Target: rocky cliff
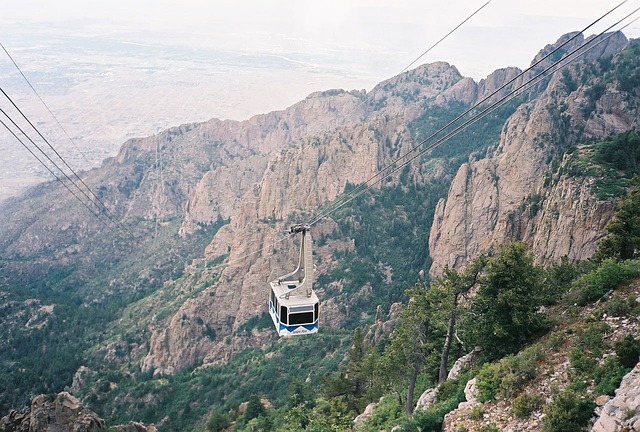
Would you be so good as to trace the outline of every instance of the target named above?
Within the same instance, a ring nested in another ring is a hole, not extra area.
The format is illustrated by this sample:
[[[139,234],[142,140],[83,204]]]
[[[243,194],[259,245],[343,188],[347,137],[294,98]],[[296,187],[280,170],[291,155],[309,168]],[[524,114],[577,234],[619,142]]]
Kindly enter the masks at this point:
[[[284,111],[268,113],[241,122],[213,120],[169,129],[152,137],[128,140],[115,157],[105,161],[102,167],[81,174],[84,182],[97,194],[113,218],[127,226],[127,232],[120,232],[103,216],[102,224],[57,182],[40,185],[23,196],[5,202],[0,210],[1,277],[13,286],[23,284],[54,292],[70,285],[76,302],[91,305],[107,303],[121,296],[121,304],[144,297],[143,306],[149,308],[136,322],[120,320],[145,330],[122,329],[135,341],[135,347],[113,340],[96,351],[110,362],[117,358],[116,351],[140,352],[148,345],[149,352],[142,361],[143,369],[167,374],[201,361],[218,362],[247,346],[255,346],[270,334],[230,338],[247,320],[264,312],[267,279],[288,270],[297,253],[295,240],[281,236],[290,222],[303,220],[343,192],[347,184],[360,184],[415,144],[409,125],[434,107],[455,103],[468,104],[489,86],[500,83],[502,72],[481,85],[461,76],[454,66],[441,62],[420,67],[381,83],[369,93],[337,90],[315,93]],[[320,272],[336,265],[333,251],[354,248],[347,238],[317,248]],[[338,325],[341,319],[337,305],[327,298],[323,303],[324,325]],[[414,164],[408,176],[416,184],[433,175]],[[314,229],[318,236],[336,231],[335,222],[326,219]],[[226,259],[229,263],[222,271],[214,264]],[[387,184],[397,184],[399,173]],[[168,306],[164,296],[171,296]]]
[[[605,225],[612,213],[612,202],[598,199],[592,191],[593,178],[563,175],[557,161],[567,149],[589,140],[594,140],[637,127],[638,109],[638,91],[623,91],[616,70],[627,62],[624,50],[629,44],[622,34],[616,34],[582,60],[551,76],[541,88],[540,95],[521,105],[504,126],[499,144],[485,158],[470,161],[461,166],[452,183],[447,198],[439,202],[429,239],[430,252],[433,259],[431,274],[438,275],[445,266],[461,267],[476,255],[508,240],[523,240],[531,244],[533,253],[541,262],[548,263],[556,261],[563,256],[576,260],[588,258],[594,251],[597,240],[602,237]],[[551,46],[544,49],[537,58],[550,51]],[[573,44],[583,43],[579,37]]]
[[[172,373],[198,361],[213,362],[226,358],[244,348],[261,343],[261,337],[253,334],[250,341],[239,337],[224,342],[204,337],[207,326],[223,337],[232,334],[249,318],[263,313],[267,296],[266,286],[269,278],[288,271],[295,259],[297,248],[293,241],[283,236],[288,218],[308,217],[323,204],[336,198],[348,184],[362,184],[393,158],[408,151],[412,144],[407,124],[425,111],[437,96],[446,94],[448,100],[454,97],[467,98],[466,92],[454,88],[463,79],[456,69],[445,63],[435,63],[420,68],[381,84],[364,103],[341,105],[338,117],[349,119],[355,110],[360,112],[355,118],[367,118],[341,128],[335,127],[332,111],[319,117],[317,121],[327,128],[320,133],[301,139],[293,145],[274,152],[267,164],[261,179],[245,192],[229,223],[218,232],[206,250],[205,258],[211,260],[228,252],[230,265],[223,270],[218,283],[182,305],[168,324],[160,324],[151,336],[150,350],[143,362],[143,370],[153,370],[157,373]],[[340,322],[337,306],[329,300],[323,304],[323,325],[338,326]],[[330,253],[342,246],[333,244],[317,251],[323,270],[336,264]],[[335,223],[328,219],[320,223],[314,230],[317,235],[333,231]],[[190,202],[201,202],[200,189],[190,196]],[[384,146],[386,142],[394,143],[391,149]],[[188,212],[187,220],[195,219]],[[339,93],[340,97],[350,97],[344,93]],[[311,95],[311,100],[322,95]]]
[[[157,374],[169,374],[202,362],[205,366],[218,363],[247,347],[257,347],[274,336],[267,331],[238,332],[248,320],[264,314],[268,279],[290,270],[297,253],[296,240],[282,234],[290,223],[309,220],[350,185],[361,184],[450,119],[449,115],[487,97],[520,73],[516,68],[500,69],[478,83],[462,76],[452,65],[437,61],[380,83],[370,92],[333,90],[315,93],[286,110],[259,115],[243,122],[215,120],[173,128],[154,136],[126,141],[117,156],[81,176],[116,218],[128,227],[126,235],[104,227],[57,183],[42,184],[21,197],[4,202],[0,210],[0,277],[14,286],[41,286],[74,294],[74,303],[87,307],[115,302],[127,311],[115,317],[90,353],[105,363],[131,362]],[[615,35],[579,62],[539,83],[520,99],[487,154],[476,151],[452,178],[441,161],[423,158],[384,183],[408,189],[438,179],[452,182],[448,197],[438,205],[429,241],[435,274],[445,265],[460,266],[479,252],[510,238],[527,240],[546,263],[565,255],[578,259],[589,256],[611,212],[612,202],[595,200],[588,180],[567,176],[557,162],[567,149],[586,140],[635,127],[638,114],[638,95],[621,87],[618,69],[624,62],[629,43],[623,35]],[[314,236],[324,239],[316,248],[319,275],[329,274],[340,262],[335,252],[357,250],[350,238],[327,238],[339,229],[337,221],[326,218],[314,226]],[[330,287],[340,291],[341,280],[317,288],[323,299],[322,326],[339,327],[344,319],[335,300],[322,294]],[[418,236],[430,229],[405,222],[408,231]],[[518,86],[527,76],[505,87],[492,101]],[[471,151],[479,138],[469,135]],[[372,289],[364,283],[356,295]],[[407,217],[398,209],[399,220]]]
[[[157,430],[154,425],[147,426],[138,422],[131,422],[125,425],[119,425],[107,428],[104,421],[91,411],[85,408],[78,399],[66,392],[62,392],[56,395],[39,395],[34,398],[29,409],[24,412],[11,411],[8,415],[0,418],[0,432],[46,432],[50,431],[67,432],[94,432],[104,430],[124,432],[156,432]]]

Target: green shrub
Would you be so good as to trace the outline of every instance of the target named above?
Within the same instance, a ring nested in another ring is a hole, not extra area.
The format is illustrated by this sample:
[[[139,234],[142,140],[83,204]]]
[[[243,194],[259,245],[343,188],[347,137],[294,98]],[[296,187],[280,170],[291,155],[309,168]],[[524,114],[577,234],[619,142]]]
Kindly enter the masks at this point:
[[[564,335],[558,332],[557,333],[553,333],[548,339],[546,344],[548,348],[552,349],[553,350],[557,350],[564,344],[565,340],[566,340]]]
[[[528,418],[532,412],[539,409],[543,406],[544,402],[544,398],[539,395],[532,395],[528,393],[523,393],[514,399],[511,410],[511,414],[520,419]]]
[[[551,305],[556,304],[569,289],[573,281],[581,274],[585,272],[583,268],[586,264],[573,263],[564,255],[559,263],[554,263],[544,270],[545,278],[541,291],[542,303],[545,305]]]
[[[607,346],[603,337],[612,330],[606,322],[599,321],[597,322],[591,322],[584,331],[578,333],[580,346],[583,348],[592,352],[596,355],[598,355],[600,351]]]
[[[469,418],[473,420],[480,420],[482,419],[485,412],[484,409],[483,405],[477,405],[472,408],[472,409],[469,414]]]
[[[589,353],[585,353],[582,348],[575,348],[570,351],[569,355],[571,366],[573,369],[574,375],[583,376],[591,376],[595,371],[597,367],[598,362]]]
[[[437,390],[436,401],[441,402],[445,401],[449,399],[460,399],[464,400],[464,389],[466,385],[470,378],[470,375],[465,373],[460,375],[454,379],[447,380],[440,384]]]
[[[640,341],[636,340],[631,334],[626,336],[615,344],[615,351],[621,365],[627,368],[633,368],[639,362],[640,352]]]
[[[604,366],[598,368],[593,375],[595,386],[596,384],[595,390],[596,394],[600,395],[604,394],[613,396],[627,370],[620,362],[617,356],[607,357],[603,365]]]
[[[631,316],[632,313],[637,304],[637,303],[634,297],[631,297],[627,299],[617,295],[612,297],[604,304],[603,308],[604,312],[608,315],[614,317],[624,317]]]
[[[480,428],[480,432],[500,432],[495,423],[489,423],[491,424],[484,425]]]
[[[381,430],[391,429],[396,421],[404,414],[404,407],[400,405],[399,401],[393,397],[384,397],[376,407],[371,417],[366,420],[364,425],[367,430]]]
[[[443,420],[445,415],[458,407],[459,403],[465,401],[464,388],[469,376],[465,374],[460,376],[449,384],[440,388],[437,395],[438,402],[426,410],[415,412],[413,418],[403,418],[400,422],[401,430],[419,430],[425,432],[441,432]]]
[[[609,291],[617,287],[622,283],[640,275],[640,263],[633,261],[618,262],[611,258],[605,260],[595,269],[581,276],[572,284],[572,288],[567,297],[568,301],[582,306],[599,299]]]
[[[576,393],[570,390],[566,390],[555,397],[553,401],[546,406],[544,410],[545,414],[542,424],[542,432],[576,432],[581,430],[587,426],[595,408],[595,403],[580,398]]]
[[[219,413],[214,413],[207,423],[207,432],[217,432],[226,430],[230,425],[230,420],[227,415]]]
[[[537,363],[542,357],[542,352],[539,346],[533,346],[523,351],[516,355],[509,355],[497,362],[483,365],[477,376],[478,400],[484,402],[496,399],[506,399],[513,398],[521,389],[525,384],[536,376],[537,372]]]
[[[408,419],[402,423],[401,422],[402,430],[415,430],[417,429],[424,432],[438,432],[442,431],[442,425],[444,420],[444,416],[451,411],[457,408],[458,404],[464,400],[457,400],[454,398],[439,403],[426,410],[417,412],[412,419]]]

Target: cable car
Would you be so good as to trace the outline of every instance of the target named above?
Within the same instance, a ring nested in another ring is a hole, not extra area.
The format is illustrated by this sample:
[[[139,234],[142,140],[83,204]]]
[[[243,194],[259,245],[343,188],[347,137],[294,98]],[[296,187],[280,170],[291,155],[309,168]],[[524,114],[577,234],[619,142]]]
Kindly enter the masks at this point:
[[[290,273],[279,277],[275,280],[270,282],[269,312],[279,336],[288,336],[318,333],[319,300],[312,288],[314,272],[312,257],[312,244],[309,225],[298,224],[290,228],[291,233],[301,233],[302,237],[299,261],[297,269]]]

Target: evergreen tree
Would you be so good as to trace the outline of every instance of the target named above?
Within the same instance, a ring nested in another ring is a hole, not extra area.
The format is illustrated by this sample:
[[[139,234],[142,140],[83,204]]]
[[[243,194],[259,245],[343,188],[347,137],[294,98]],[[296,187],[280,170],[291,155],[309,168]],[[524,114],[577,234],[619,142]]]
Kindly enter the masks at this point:
[[[545,326],[544,316],[537,312],[541,304],[542,270],[534,264],[532,255],[528,253],[526,243],[516,242],[501,247],[497,257],[488,259],[484,275],[479,282],[479,289],[472,301],[466,325],[466,335],[471,345],[480,345],[489,358],[499,358],[516,352],[526,343],[532,340]]]
[[[415,386],[419,374],[425,370],[435,375],[439,364],[438,360],[443,333],[442,327],[435,324],[434,319],[437,315],[429,296],[429,290],[425,288],[418,282],[414,289],[406,290],[410,299],[407,305],[400,314],[398,322],[391,336],[390,342],[386,347],[382,364],[382,370],[387,383],[398,381],[406,381],[406,414],[412,414],[414,407],[413,405]]]
[[[313,395],[311,390],[306,383],[299,378],[294,377],[288,386],[287,397],[285,405],[288,408],[293,408],[299,406],[308,406],[309,408],[313,408]]]
[[[640,178],[634,177],[634,186],[629,190],[627,195],[619,204],[618,209],[611,220],[607,225],[608,236],[601,241],[595,254],[594,259],[599,262],[610,257],[622,260],[632,259],[637,257],[640,250]]]
[[[217,412],[212,415],[212,416],[207,423],[207,432],[218,432],[226,430],[230,425],[231,423],[227,415]]]
[[[482,254],[476,258],[461,272],[445,267],[441,278],[433,283],[430,290],[430,297],[432,305],[432,309],[446,315],[446,332],[440,358],[440,364],[438,376],[438,382],[441,383],[446,380],[448,373],[448,362],[458,317],[461,312],[459,305],[460,296],[465,296],[477,283],[486,263],[486,255]]]
[[[245,414],[244,414],[246,421],[251,420],[260,416],[262,416],[266,413],[266,409],[265,409],[260,396],[254,393],[250,397]]]

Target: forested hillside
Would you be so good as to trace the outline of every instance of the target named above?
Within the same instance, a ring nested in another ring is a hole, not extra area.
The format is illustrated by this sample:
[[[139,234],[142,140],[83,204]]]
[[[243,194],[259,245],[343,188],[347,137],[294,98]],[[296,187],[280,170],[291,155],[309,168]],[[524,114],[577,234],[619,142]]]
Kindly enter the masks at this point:
[[[379,403],[372,416],[360,422],[365,430],[402,429],[440,430],[445,415],[464,401],[467,381],[476,376],[479,404],[447,419],[458,430],[479,430],[491,422],[503,426],[526,412],[552,419],[560,397],[583,415],[600,394],[610,394],[628,371],[637,346],[637,288],[628,282],[640,275],[636,259],[637,190],[632,188],[640,142],[636,124],[640,107],[640,45],[617,33],[591,39],[570,33],[542,50],[528,71],[504,68],[477,83],[443,62],[424,65],[379,84],[370,92],[333,90],[314,94],[290,108],[238,122],[215,120],[173,128],[155,136],[127,141],[117,156],[81,176],[127,229],[105,228],[56,182],[42,185],[0,206],[0,365],[0,414],[27,406],[34,395],[69,390],[111,425],[133,419],[154,424],[161,430],[351,430],[354,418],[373,402]],[[316,291],[321,300],[321,328],[316,336],[277,340],[267,310],[267,280],[294,268],[299,244],[281,235],[293,223],[309,220],[328,208],[333,210],[313,226]],[[455,360],[479,346],[483,351],[457,377],[444,381]],[[543,389],[546,400],[532,399],[543,373],[557,377],[557,387]],[[413,412],[420,394],[439,384],[432,407]],[[386,169],[390,172],[359,196],[371,178]],[[574,58],[573,52],[594,41],[593,49]],[[577,357],[581,342],[591,355],[591,360]],[[397,161],[406,155],[417,156],[403,167]],[[618,199],[627,197],[610,225]],[[416,153],[439,139],[431,152]]]

